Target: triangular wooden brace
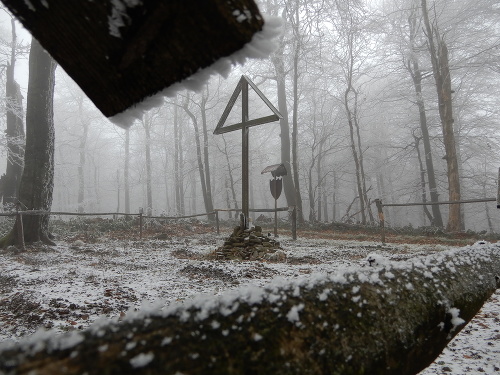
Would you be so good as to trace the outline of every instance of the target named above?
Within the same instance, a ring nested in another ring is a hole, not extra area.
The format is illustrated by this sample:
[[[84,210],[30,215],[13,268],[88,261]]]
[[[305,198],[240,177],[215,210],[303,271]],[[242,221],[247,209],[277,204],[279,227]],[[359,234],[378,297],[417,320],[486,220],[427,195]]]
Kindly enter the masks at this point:
[[[236,130],[243,129],[243,127],[250,127],[275,121],[283,118],[279,111],[273,106],[269,100],[247,76],[243,75],[242,76],[235,89],[219,121],[215,129],[213,134],[222,134]],[[228,117],[236,101],[242,90],[242,85],[246,82],[253,89],[266,105],[273,113],[272,115],[250,120],[243,123],[243,122],[226,126],[224,124]]]

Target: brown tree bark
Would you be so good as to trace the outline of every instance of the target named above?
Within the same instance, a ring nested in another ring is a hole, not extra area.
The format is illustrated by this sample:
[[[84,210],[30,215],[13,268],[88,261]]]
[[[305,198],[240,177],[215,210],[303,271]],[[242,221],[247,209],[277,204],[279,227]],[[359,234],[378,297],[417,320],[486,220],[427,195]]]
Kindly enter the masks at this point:
[[[417,158],[419,166],[420,178],[420,183],[422,192],[421,195],[422,199],[422,203],[426,203],[427,201],[426,189],[425,172],[421,156],[419,144],[421,139],[413,134],[415,142],[415,147],[417,154]],[[434,225],[434,219],[426,206],[424,204],[423,208],[424,218],[427,217],[432,225]],[[425,224],[425,219],[424,222]]]
[[[302,49],[302,45],[299,27],[300,18],[299,14],[299,3],[297,0],[294,5],[295,6],[293,23],[294,37],[295,35],[294,41],[295,45],[293,59],[293,112],[292,135],[292,160],[293,176],[296,199],[297,215],[298,213],[297,219],[299,224],[304,224],[303,205],[300,189],[299,167],[298,132],[298,114],[299,96],[298,92],[299,70],[299,61],[300,53]]]
[[[177,215],[184,215],[185,211],[184,206],[184,191],[183,160],[182,133],[182,128],[179,123],[177,96],[174,103],[174,158],[175,189],[175,193],[176,211]]]
[[[151,129],[153,120],[151,114],[147,114],[143,117],[143,121],[142,121],[145,132],[145,147],[146,169],[146,191],[147,205],[146,212],[147,216],[152,216],[153,211],[152,190],[152,169],[151,146]]]
[[[417,26],[416,5],[408,20],[410,31],[410,47],[412,51],[411,57],[408,63],[407,68],[412,78],[416,95],[416,100],[419,112],[419,120],[424,148],[425,160],[429,189],[431,202],[438,202],[439,200],[433,160],[429,133],[428,129],[426,111],[422,89],[422,73],[420,69],[419,62],[416,52],[417,52],[416,40]],[[431,206],[433,217],[431,224],[438,227],[443,227],[443,221],[439,205],[435,204]]]
[[[484,303],[500,284],[500,254],[496,245],[477,246],[407,261],[362,267],[328,276],[271,285],[267,288],[251,288],[216,299],[212,296],[172,306],[163,311],[144,313],[125,319],[123,323],[112,322],[96,325],[85,331],[56,336],[48,334],[0,350],[0,372],[20,374],[36,373],[40,375],[75,374],[236,374],[322,374],[335,375],[366,374],[403,375],[416,374],[433,362],[445,346],[479,310]]]
[[[188,115],[192,121],[193,126],[195,133],[195,139],[197,160],[200,179],[201,186],[204,202],[205,209],[207,213],[213,212],[213,206],[212,197],[207,184],[207,179],[210,177],[206,175],[206,171],[210,169],[208,168],[206,169],[203,163],[203,153],[201,144],[200,139],[201,135],[200,134],[198,122],[196,117],[189,108],[189,102],[190,98],[188,94],[183,105],[183,109]],[[212,219],[212,215],[209,215],[209,220]]]
[[[293,171],[291,163],[291,152],[290,127],[286,95],[286,74],[284,62],[284,55],[285,41],[283,40],[284,36],[282,35],[279,42],[279,47],[273,55],[271,61],[275,69],[277,86],[278,109],[282,116],[280,120],[281,161],[282,164],[284,164],[287,171],[287,175],[283,176],[283,189],[288,206],[296,206],[296,188],[294,185],[294,180]],[[285,9],[281,15],[285,18]],[[304,214],[298,213],[299,217]]]
[[[426,0],[422,0],[422,9],[428,42],[430,55],[437,92],[439,111],[443,134],[443,138],[445,149],[445,154],[444,158],[447,163],[448,188],[450,201],[459,201],[461,197],[457,154],[453,126],[451,78],[450,74],[448,56],[448,49],[443,37],[442,38],[438,32],[437,28],[431,25],[428,12]],[[452,204],[449,208],[449,217],[447,227],[447,231],[458,232],[462,231],[460,204]]]
[[[49,54],[43,49],[37,41],[33,39],[31,45],[29,60],[29,75],[26,122],[26,141],[25,164],[19,190],[19,201],[22,210],[32,210],[51,211],[52,198],[54,178],[54,138],[53,105],[54,82],[56,64]],[[24,241],[28,243],[40,241],[50,243],[48,227],[49,214],[42,215],[23,215]],[[13,230],[0,241],[0,245],[16,244],[18,240],[17,225],[14,225]]]

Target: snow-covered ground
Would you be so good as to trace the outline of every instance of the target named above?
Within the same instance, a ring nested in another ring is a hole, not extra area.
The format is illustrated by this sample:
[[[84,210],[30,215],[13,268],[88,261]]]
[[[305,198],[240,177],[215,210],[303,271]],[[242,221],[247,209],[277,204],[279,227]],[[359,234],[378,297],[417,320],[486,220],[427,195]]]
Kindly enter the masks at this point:
[[[333,273],[348,266],[366,266],[368,253],[376,253],[388,259],[398,261],[421,255],[425,255],[449,249],[442,245],[381,245],[374,242],[341,241],[318,239],[301,239],[294,241],[287,237],[280,238],[287,260],[280,262],[246,261],[215,261],[210,255],[223,241],[223,235],[201,234],[191,236],[139,241],[102,239],[92,244],[79,241],[71,243],[61,242],[55,247],[32,247],[21,253],[6,249],[0,255],[0,341],[18,340],[42,327],[62,332],[85,328],[102,316],[119,320],[130,310],[161,300],[164,305],[189,299],[199,294],[219,295],[225,291],[250,284],[263,286],[275,277],[296,278],[315,272]],[[500,293],[497,292],[484,306],[478,315],[455,338],[436,361],[420,374],[500,374]]]

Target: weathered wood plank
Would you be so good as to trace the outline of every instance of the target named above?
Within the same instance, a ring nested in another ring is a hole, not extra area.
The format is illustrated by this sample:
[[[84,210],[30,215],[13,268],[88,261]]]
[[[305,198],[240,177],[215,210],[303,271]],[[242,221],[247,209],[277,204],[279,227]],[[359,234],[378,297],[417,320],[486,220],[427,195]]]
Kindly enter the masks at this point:
[[[76,82],[104,115],[109,117],[121,112],[140,101],[210,65],[219,58],[227,56],[242,48],[263,25],[263,20],[253,0],[158,0],[124,1],[119,0],[81,1],[56,0],[38,1],[1,0]]]

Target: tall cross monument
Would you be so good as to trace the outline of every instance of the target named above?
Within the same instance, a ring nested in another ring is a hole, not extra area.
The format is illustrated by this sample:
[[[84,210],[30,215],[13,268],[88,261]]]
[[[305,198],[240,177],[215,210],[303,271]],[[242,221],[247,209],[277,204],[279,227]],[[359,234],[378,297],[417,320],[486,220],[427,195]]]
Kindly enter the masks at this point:
[[[269,123],[283,118],[280,113],[250,79],[244,75],[242,75],[214,131],[214,134],[222,134],[242,129],[242,206],[241,227],[244,229],[248,228],[249,206],[249,128],[253,126]],[[271,115],[255,119],[249,120],[249,113],[248,94],[249,86],[253,89],[272,112]],[[241,123],[223,126],[228,117],[240,93],[242,96],[242,112]]]

